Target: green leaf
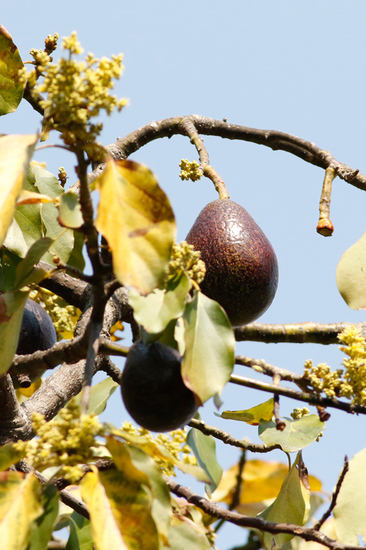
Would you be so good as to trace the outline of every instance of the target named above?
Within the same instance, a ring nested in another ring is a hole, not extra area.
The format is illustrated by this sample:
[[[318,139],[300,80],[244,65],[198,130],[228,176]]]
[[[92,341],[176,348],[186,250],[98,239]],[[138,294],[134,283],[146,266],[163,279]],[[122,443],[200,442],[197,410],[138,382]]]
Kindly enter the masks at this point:
[[[74,246],[72,251],[68,260],[68,265],[76,268],[83,272],[85,267],[85,260],[83,256],[84,239],[84,235],[78,231],[74,231]]]
[[[37,140],[37,136],[33,135],[12,135],[8,136],[4,136],[0,138],[0,246],[2,245],[8,230],[12,222],[16,206],[16,201],[23,187],[25,169],[33,152],[35,144]]]
[[[20,263],[21,259],[19,256],[9,251],[3,246],[0,250],[0,292],[6,292],[12,289],[14,284],[15,276],[15,272],[18,264]]]
[[[212,492],[216,489],[222,477],[223,470],[217,460],[216,453],[216,444],[215,439],[211,436],[204,435],[203,433],[196,429],[191,429],[187,435],[187,443],[191,448],[196,456],[197,462],[206,472],[210,479],[210,484],[206,486],[206,492],[210,498]]]
[[[301,457],[301,452],[299,452],[295,461],[284,481],[279,494],[273,503],[258,516],[270,522],[279,523],[291,523],[302,526],[305,524],[309,516],[310,506],[310,489],[307,477],[307,471]],[[276,535],[266,532],[262,534],[265,546],[269,550],[275,550],[282,547],[285,543],[292,539],[294,535],[282,533]]]
[[[107,377],[96,385],[92,386],[91,391],[88,410],[88,414],[94,413],[96,415],[100,415],[106,408],[109,397],[111,396],[118,386],[118,384],[111,379],[113,378]],[[80,400],[80,393],[76,399]]]
[[[94,550],[94,544],[92,534],[92,530],[91,526],[90,521],[75,512],[71,515],[69,524],[70,528],[70,534],[65,550]]]
[[[285,426],[283,431],[277,431],[275,422],[271,421],[265,421],[261,420],[259,424],[259,436],[266,445],[270,445],[279,444],[283,451],[290,453],[298,451],[314,442],[320,434],[325,428],[325,422],[321,422],[318,415],[317,414],[307,415],[299,419],[293,420],[289,418],[284,418]]]
[[[200,292],[195,291],[192,301],[186,305],[183,317],[185,322],[185,343],[186,349],[182,362],[182,376],[185,383],[199,398],[203,403],[216,394],[221,392],[223,388],[230,378],[234,364],[235,337],[230,323],[225,312],[218,303],[210,299]]]
[[[273,409],[274,399],[272,398],[267,401],[256,406],[246,410],[236,411],[223,411],[220,416],[225,419],[229,419],[241,421],[245,422],[251,425],[258,425],[261,420],[270,420],[273,415]]]
[[[105,170],[95,181],[100,193],[100,199],[97,218],[95,223],[98,230],[107,240],[113,256],[113,267],[115,275],[121,284],[135,288],[142,293],[147,294],[164,283],[172,245],[175,239],[176,229],[173,211],[165,194],[160,188],[155,177],[147,167],[131,161],[117,161],[109,160]]]
[[[28,251],[26,257],[17,266],[15,272],[15,277],[13,289],[18,289],[32,283],[38,284],[45,277],[48,272],[40,268],[35,269],[35,266],[50,247],[53,242],[51,238],[41,238],[32,245]],[[50,265],[50,272],[53,268]]]
[[[74,247],[74,230],[63,228],[58,221],[58,210],[54,203],[43,203],[41,204],[27,204],[18,206],[15,212],[13,222],[8,231],[4,244],[8,250],[24,258],[33,244],[43,237],[51,238],[53,242],[47,252],[43,255],[42,260],[52,265],[54,256],[58,256],[62,262],[67,262]],[[65,193],[56,177],[37,164],[31,163],[27,171],[27,176],[23,186],[29,191],[45,194],[54,199]]]
[[[13,41],[11,36],[4,27],[0,24],[0,55],[1,59],[0,70],[0,116],[13,112],[16,110],[23,96],[25,84],[19,82],[19,72],[24,66],[16,46]]]
[[[195,523],[182,515],[174,515],[172,519],[169,531],[169,545],[164,546],[163,548],[169,550],[213,550],[207,538],[203,529]]]
[[[1,358],[0,369],[0,374],[7,372],[11,365],[17,348],[24,307],[26,301],[28,296],[28,292],[18,290],[13,292],[11,291],[0,295],[0,354]]]
[[[129,298],[131,306],[134,310],[134,317],[137,323],[143,326],[149,333],[156,334],[160,333],[166,328],[170,321],[176,319],[183,314],[186,301],[187,295],[191,287],[190,279],[183,272],[180,276],[169,280],[166,289],[154,289],[151,293],[146,296],[141,295],[138,291],[131,289]]]
[[[79,228],[83,225],[84,221],[82,215],[81,208],[78,195],[74,191],[69,191],[62,194],[60,198],[60,202],[58,207],[59,211],[59,222],[62,226],[75,229]]]
[[[35,521],[32,525],[31,531],[30,544],[29,548],[27,550],[48,550],[48,543],[51,539],[59,509],[59,494],[57,488],[51,485],[46,485],[43,489],[41,501],[43,512]]]
[[[336,280],[339,292],[349,307],[356,310],[366,308],[366,232],[360,239],[344,253],[337,267],[336,276]]]
[[[349,462],[349,469],[345,476],[338,496],[336,505],[333,511],[335,523],[335,529],[340,542],[346,545],[352,545],[356,546],[359,544],[358,537],[363,537],[363,540],[366,544],[366,525],[365,521],[366,513],[366,449],[363,449],[352,458]]]
[[[20,472],[0,472],[0,537],[2,549],[11,550],[26,550],[30,541],[32,523],[41,515],[43,511],[41,503],[41,485],[33,473],[23,476]]]

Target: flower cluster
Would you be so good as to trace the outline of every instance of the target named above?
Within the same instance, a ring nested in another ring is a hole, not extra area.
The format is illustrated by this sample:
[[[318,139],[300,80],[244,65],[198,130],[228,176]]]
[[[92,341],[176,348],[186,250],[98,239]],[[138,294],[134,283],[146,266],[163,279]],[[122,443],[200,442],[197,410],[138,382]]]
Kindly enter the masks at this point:
[[[125,422],[122,427],[123,430],[132,434],[133,435],[138,435],[165,448],[175,460],[180,460],[186,464],[196,465],[196,459],[186,442],[187,432],[184,428],[167,433],[158,433],[155,438],[149,431],[141,427],[137,429],[129,422]],[[169,456],[165,457],[162,455],[153,454],[152,457],[165,475],[171,476],[175,476],[175,461],[169,460]]]
[[[73,337],[76,324],[81,312],[74,306],[67,304],[62,298],[47,290],[42,288],[42,289],[31,291],[30,296],[32,299],[44,306],[50,316],[55,327],[56,333],[59,341],[63,339],[68,339]]]
[[[57,474],[74,484],[85,474],[80,465],[95,460],[93,450],[98,444],[95,438],[104,434],[103,426],[95,415],[81,415],[80,408],[72,399],[65,408],[61,409],[56,417],[50,422],[46,421],[44,415],[37,413],[32,414],[32,425],[37,437],[30,441],[19,441],[14,445],[17,450],[25,452],[26,459],[35,469],[44,470],[51,467],[61,467]]]
[[[200,284],[204,279],[206,272],[205,263],[200,258],[201,253],[199,251],[195,251],[193,245],[188,244],[185,240],[179,244],[174,242],[172,249],[171,256],[168,267],[168,276],[171,277],[182,271],[186,273],[188,277]]]
[[[294,409],[291,413],[291,417],[295,420],[299,419],[310,414],[310,412],[308,408],[304,407],[305,408],[301,408],[297,407],[299,408],[294,408]]]
[[[308,379],[315,392],[319,394],[324,392],[327,397],[344,397],[351,400],[354,405],[366,405],[366,340],[361,335],[359,331],[356,327],[352,326],[343,331],[338,337],[341,343],[340,350],[345,353],[348,357],[343,360],[344,369],[338,369],[334,371],[326,364],[313,365],[312,361],[305,362],[304,377]]]
[[[32,73],[27,75],[29,85],[35,96],[39,93],[47,93],[47,98],[39,102],[44,111],[43,128],[43,137],[47,138],[49,132],[54,129],[59,131],[65,144],[71,147],[79,147],[93,144],[101,131],[102,123],[92,123],[91,119],[99,115],[104,110],[109,116],[116,107],[119,111],[126,103],[126,99],[119,99],[110,92],[114,85],[114,79],[119,79],[123,71],[122,54],[114,56],[110,59],[104,57],[98,60],[91,52],[86,56],[85,61],[78,62],[73,57],[83,52],[75,32],[63,39],[63,49],[68,53],[55,64],[49,54],[52,49],[52,39],[48,40],[50,48],[46,46],[45,51],[39,50],[31,50],[36,68]],[[36,84],[39,75],[43,76],[43,82]]]
[[[202,169],[197,161],[188,161],[188,159],[182,159],[179,165],[181,169],[179,176],[182,180],[189,180],[196,181],[200,179],[203,175]]]

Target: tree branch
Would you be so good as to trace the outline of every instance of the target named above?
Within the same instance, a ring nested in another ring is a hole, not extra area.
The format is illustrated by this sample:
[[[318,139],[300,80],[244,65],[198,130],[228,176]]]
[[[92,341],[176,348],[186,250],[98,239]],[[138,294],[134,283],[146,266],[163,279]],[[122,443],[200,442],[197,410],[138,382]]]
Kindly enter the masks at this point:
[[[317,542],[331,549],[338,550],[359,550],[359,546],[348,546],[330,538],[322,533],[313,529],[300,526],[294,524],[276,523],[269,522],[259,517],[254,517],[246,516],[224,509],[213,501],[210,501],[193,492],[189,488],[182,486],[168,478],[166,482],[171,492],[180,497],[184,497],[188,502],[196,506],[212,517],[224,520],[239,526],[275,534],[286,533],[299,537],[307,541],[312,541]]]
[[[319,530],[325,522],[330,516],[332,512],[336,505],[337,499],[342,485],[345,477],[349,469],[349,463],[346,455],[343,467],[335,488],[333,492],[331,502],[329,507],[317,523],[313,527],[314,530]]]

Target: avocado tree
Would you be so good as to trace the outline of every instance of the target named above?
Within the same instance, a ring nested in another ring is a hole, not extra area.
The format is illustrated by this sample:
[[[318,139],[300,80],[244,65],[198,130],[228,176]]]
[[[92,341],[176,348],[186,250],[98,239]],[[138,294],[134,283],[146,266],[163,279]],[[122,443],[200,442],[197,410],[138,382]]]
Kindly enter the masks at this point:
[[[229,191],[209,160],[201,135],[247,141],[289,153],[325,171],[317,232],[327,237],[334,231],[329,216],[332,182],[335,177],[366,191],[366,177],[308,141],[277,131],[264,131],[198,116],[174,117],[149,124],[105,147],[97,141],[102,126],[94,120],[101,113],[123,108],[125,102],[112,95],[113,82],[122,74],[122,55],[99,59],[88,53],[84,61],[77,60],[82,51],[75,32],[63,41],[63,55],[53,61],[58,35],[47,36],[44,50],[32,50],[32,70],[27,71],[9,32],[0,27],[1,74],[0,115],[14,112],[23,98],[43,116],[41,134],[0,137],[0,347],[1,351],[0,480],[0,530],[4,549],[78,548],[201,549],[215,548],[215,535],[225,521],[248,530],[247,548],[303,548],[306,543],[348,549],[358,546],[358,537],[365,537],[366,449],[345,463],[329,502],[321,493],[318,478],[309,476],[300,451],[320,438],[332,409],[359,414],[366,414],[366,389],[364,325],[334,324],[265,325],[252,322],[269,306],[277,287],[277,264],[273,248],[246,211],[229,199]],[[188,138],[198,153],[198,161],[181,160],[181,179],[210,178],[218,193],[218,202],[201,214],[186,241],[177,244],[174,212],[154,174],[145,166],[129,160],[129,156],[153,140],[178,135]],[[307,362],[301,375],[259,360],[235,354],[235,342],[247,340],[263,342],[308,342],[339,344],[345,355],[343,368],[335,371],[326,365]],[[345,300],[354,310],[365,307],[365,241],[364,237],[345,253],[337,269],[337,287]],[[260,434],[261,444],[249,443],[204,422],[206,401],[213,398],[220,416],[245,423]],[[263,400],[250,410],[221,411],[220,395],[227,382],[263,391]],[[52,146],[63,147],[76,161],[75,175],[61,169],[56,176],[31,159],[35,150]],[[120,427],[98,421],[98,417],[119,385],[129,415]],[[216,440],[242,451],[239,463],[224,473],[214,454]],[[288,457],[288,466],[272,461],[247,459],[247,452],[264,454],[280,448]],[[175,481],[176,471],[186,472],[203,484],[205,496]],[[280,395],[304,403],[304,408],[295,408],[290,419],[280,415]],[[134,345],[121,346],[117,330],[130,325]],[[263,375],[263,379],[232,374],[235,363]],[[58,540],[56,529],[69,526],[68,541]],[[113,357],[127,358],[123,372],[114,364]],[[96,372],[106,374],[99,384],[92,384]],[[61,137],[62,145],[51,144],[54,134]],[[312,519],[318,508],[325,503],[325,512]],[[50,316],[58,337],[56,341],[46,311]]]

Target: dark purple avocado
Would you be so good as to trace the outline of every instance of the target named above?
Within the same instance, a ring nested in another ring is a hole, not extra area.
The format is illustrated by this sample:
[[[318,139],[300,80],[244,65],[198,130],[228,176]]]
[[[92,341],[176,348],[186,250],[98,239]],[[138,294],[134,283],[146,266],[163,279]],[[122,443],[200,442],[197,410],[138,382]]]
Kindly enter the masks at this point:
[[[176,350],[159,342],[148,344],[138,341],[133,345],[128,354],[122,376],[121,386],[122,396],[126,409],[134,420],[143,427],[148,430],[159,432],[171,431],[180,428],[185,424],[190,421],[197,411],[197,407],[193,392],[186,387],[181,376],[181,356]]]
[[[225,310],[233,327],[237,327],[252,322],[264,313],[272,302],[276,292],[278,283],[278,266],[275,253],[268,239],[250,215],[243,207],[229,199],[219,199],[208,204],[200,213],[185,240],[197,250],[201,251],[201,258],[206,264],[206,276],[200,286],[203,293],[220,304]]]
[[[24,308],[18,345],[16,353],[20,355],[31,354],[38,350],[46,350],[53,346],[57,341],[56,331],[49,315],[38,303],[28,298]]]

